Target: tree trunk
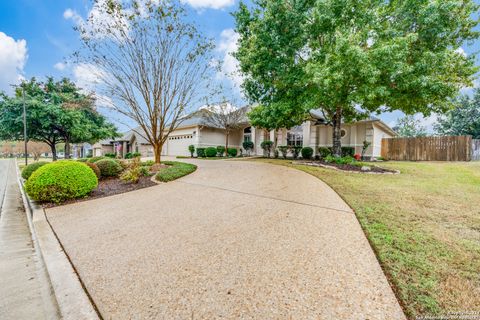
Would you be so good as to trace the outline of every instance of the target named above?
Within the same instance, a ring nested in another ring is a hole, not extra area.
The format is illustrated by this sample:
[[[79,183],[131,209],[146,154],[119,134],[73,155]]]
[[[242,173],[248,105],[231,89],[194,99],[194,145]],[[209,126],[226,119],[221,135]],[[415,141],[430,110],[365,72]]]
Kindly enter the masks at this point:
[[[52,153],[52,160],[55,161],[57,160],[56,146],[55,143],[52,143],[48,145],[50,146]]]
[[[163,145],[159,143],[155,143],[157,144],[154,144],[154,148],[155,164],[160,164],[161,162],[161,154]]]
[[[70,143],[68,139],[65,140],[64,152],[65,156],[63,157],[66,159],[70,159]]]
[[[226,138],[225,143],[225,156],[228,157],[228,146],[229,136],[229,132],[227,131],[225,135]]]
[[[337,106],[335,114],[333,118],[333,155],[336,157],[340,157],[342,156],[341,147],[341,128],[342,112],[342,108]]]
[[[275,152],[277,152],[278,136],[278,129],[274,129],[274,137],[273,146],[274,158],[276,154],[279,154]]]

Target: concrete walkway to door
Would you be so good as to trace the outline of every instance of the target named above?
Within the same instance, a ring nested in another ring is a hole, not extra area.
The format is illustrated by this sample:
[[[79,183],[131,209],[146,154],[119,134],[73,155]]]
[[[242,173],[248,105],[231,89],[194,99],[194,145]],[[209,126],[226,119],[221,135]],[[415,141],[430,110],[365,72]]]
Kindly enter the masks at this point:
[[[101,313],[105,319],[374,319],[405,319],[402,311],[353,212],[336,193],[315,177],[290,168],[246,161],[225,161],[191,160],[200,167],[195,173],[173,182],[120,195],[48,209],[47,216]]]

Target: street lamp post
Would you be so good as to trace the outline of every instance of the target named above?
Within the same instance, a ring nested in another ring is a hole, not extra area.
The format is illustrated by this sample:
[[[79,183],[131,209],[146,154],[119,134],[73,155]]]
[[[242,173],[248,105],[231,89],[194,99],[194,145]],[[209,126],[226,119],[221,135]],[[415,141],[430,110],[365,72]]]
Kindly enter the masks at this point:
[[[24,133],[24,146],[25,162],[25,166],[29,165],[28,164],[28,161],[27,156],[28,158],[27,141],[27,133],[26,114],[25,93],[25,89],[22,85],[22,89],[23,107],[23,115]]]

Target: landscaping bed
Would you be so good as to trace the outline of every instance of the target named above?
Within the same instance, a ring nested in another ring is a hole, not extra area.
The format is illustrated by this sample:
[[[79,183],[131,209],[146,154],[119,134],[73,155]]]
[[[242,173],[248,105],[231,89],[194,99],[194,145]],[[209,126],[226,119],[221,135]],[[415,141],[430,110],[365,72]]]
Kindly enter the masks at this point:
[[[59,204],[51,202],[43,203],[43,207],[47,208],[78,202],[90,200],[114,195],[132,191],[141,189],[157,185],[156,183],[152,181],[151,177],[140,177],[137,183],[126,183],[118,178],[108,178],[98,181],[98,187],[90,193],[87,197],[83,198],[74,199],[68,200]]]
[[[300,160],[291,162],[295,165],[305,165],[312,166],[321,167],[339,170],[353,172],[365,173],[384,174],[396,174],[400,171],[383,168],[369,163],[359,162],[352,164],[344,163],[346,164],[340,164],[333,162],[327,162],[319,160],[315,161],[304,161]]]

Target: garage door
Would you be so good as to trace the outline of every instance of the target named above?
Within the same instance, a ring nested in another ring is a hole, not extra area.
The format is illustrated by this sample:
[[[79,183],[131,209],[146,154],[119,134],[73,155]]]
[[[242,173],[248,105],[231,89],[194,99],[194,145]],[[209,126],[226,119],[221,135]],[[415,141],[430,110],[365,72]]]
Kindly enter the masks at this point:
[[[164,155],[173,156],[189,156],[190,154],[188,150],[188,146],[193,144],[193,134],[185,134],[183,135],[174,135],[170,136],[167,142],[167,147],[163,149],[166,151]]]

